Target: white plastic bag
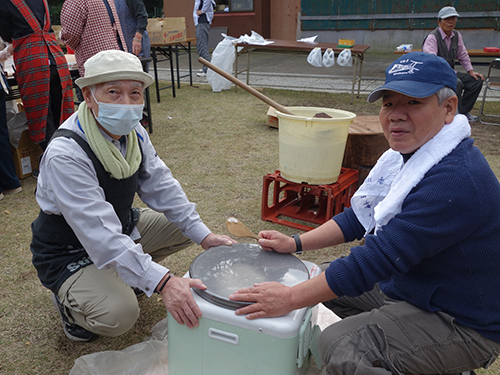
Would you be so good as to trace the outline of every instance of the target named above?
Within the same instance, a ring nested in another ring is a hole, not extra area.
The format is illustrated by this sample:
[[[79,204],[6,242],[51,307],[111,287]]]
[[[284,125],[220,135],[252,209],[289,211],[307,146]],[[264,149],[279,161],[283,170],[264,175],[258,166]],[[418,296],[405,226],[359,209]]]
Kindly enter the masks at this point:
[[[341,66],[352,66],[352,59],[351,50],[349,49],[344,49],[339,55],[337,59],[337,64]]]
[[[402,44],[396,48],[397,51],[402,52],[411,52],[412,50],[412,44]]]
[[[21,136],[23,131],[28,129],[27,123],[26,112],[17,113],[13,108],[7,108],[7,125],[9,133],[9,139],[10,143],[14,148],[18,149]]]
[[[322,67],[322,59],[321,48],[319,47],[315,47],[310,53],[307,58],[307,61],[312,65],[316,67]]]
[[[230,74],[233,74],[233,66],[235,59],[235,46],[232,44],[238,39],[222,34],[224,38],[221,42],[218,43],[212,54],[211,63]],[[207,82],[211,85],[213,92],[219,92],[223,90],[229,90],[231,87],[231,82],[217,73],[208,68],[207,75]]]
[[[335,64],[335,56],[334,51],[330,48],[328,48],[324,53],[322,62],[323,66],[328,68],[334,66]]]
[[[167,320],[166,318],[153,327],[152,331],[153,335],[149,340],[133,345],[121,351],[108,351],[93,353],[77,358],[69,375],[135,375],[139,374],[146,375],[168,375],[168,354],[166,333],[167,329]]]

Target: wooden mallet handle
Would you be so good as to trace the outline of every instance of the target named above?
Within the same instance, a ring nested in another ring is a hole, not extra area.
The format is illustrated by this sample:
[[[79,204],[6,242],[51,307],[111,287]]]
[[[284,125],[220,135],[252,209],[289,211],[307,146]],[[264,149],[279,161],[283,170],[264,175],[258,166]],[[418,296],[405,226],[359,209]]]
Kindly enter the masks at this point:
[[[212,70],[245,90],[253,95],[271,106],[277,110],[285,114],[294,115],[294,114],[284,107],[243,82],[215,65],[209,62],[205,59],[199,56],[198,61]]]

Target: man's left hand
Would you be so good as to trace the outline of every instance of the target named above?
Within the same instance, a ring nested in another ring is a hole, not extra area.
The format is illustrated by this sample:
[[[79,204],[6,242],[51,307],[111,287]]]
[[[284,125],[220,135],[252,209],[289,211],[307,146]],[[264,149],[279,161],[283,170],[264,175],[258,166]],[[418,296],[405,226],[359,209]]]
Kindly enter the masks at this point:
[[[223,245],[230,246],[234,243],[238,243],[236,241],[225,235],[218,235],[211,233],[209,235],[204,238],[200,245],[201,245],[204,250],[206,250],[210,248],[211,247],[215,247]]]
[[[480,79],[483,81],[485,80],[484,76],[482,74],[478,73],[473,70],[472,70],[468,72],[470,76],[477,80]]]
[[[132,42],[132,50],[133,54],[137,56],[140,54],[142,46],[141,43],[141,41],[135,38],[134,38]]]
[[[257,284],[253,287],[241,289],[229,296],[229,299],[235,301],[256,302],[248,306],[236,310],[236,315],[243,315],[247,314],[246,318],[251,320],[259,318],[283,316],[295,309],[292,305],[292,293],[291,288],[277,282],[266,282]]]
[[[198,279],[181,278],[172,276],[165,288],[162,290],[161,295],[164,304],[168,311],[179,324],[185,324],[189,328],[199,327],[199,323],[198,319],[202,316],[201,310],[196,303],[191,293],[190,288],[206,289],[206,286]]]

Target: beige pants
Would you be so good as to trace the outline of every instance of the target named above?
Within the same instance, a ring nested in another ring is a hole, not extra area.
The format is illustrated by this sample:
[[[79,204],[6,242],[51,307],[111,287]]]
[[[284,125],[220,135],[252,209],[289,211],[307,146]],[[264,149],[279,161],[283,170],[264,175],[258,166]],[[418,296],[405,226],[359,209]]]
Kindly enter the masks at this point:
[[[133,290],[121,280],[116,271],[109,269],[99,270],[92,264],[79,270],[64,282],[58,292],[59,299],[65,308],[66,314],[70,320],[89,331],[99,335],[115,337],[127,332],[135,323],[139,315],[139,306]],[[160,261],[166,257],[191,245],[192,241],[183,235],[177,227],[166,219],[164,215],[149,209],[142,209],[137,226],[142,238],[136,242],[141,244],[145,253],[149,253],[155,262]]]

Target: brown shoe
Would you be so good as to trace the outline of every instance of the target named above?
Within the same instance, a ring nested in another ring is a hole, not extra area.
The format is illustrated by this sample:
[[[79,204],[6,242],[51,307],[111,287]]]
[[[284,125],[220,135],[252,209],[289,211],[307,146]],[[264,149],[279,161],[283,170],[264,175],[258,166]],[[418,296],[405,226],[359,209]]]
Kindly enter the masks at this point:
[[[9,195],[21,193],[22,192],[22,188],[20,185],[20,187],[13,189],[7,190],[3,190],[3,192],[5,195]]]

